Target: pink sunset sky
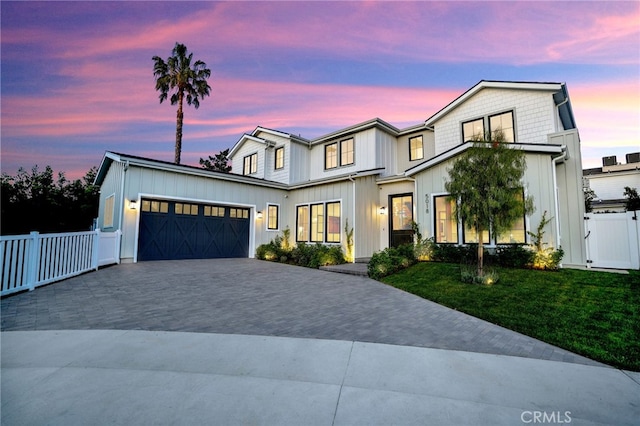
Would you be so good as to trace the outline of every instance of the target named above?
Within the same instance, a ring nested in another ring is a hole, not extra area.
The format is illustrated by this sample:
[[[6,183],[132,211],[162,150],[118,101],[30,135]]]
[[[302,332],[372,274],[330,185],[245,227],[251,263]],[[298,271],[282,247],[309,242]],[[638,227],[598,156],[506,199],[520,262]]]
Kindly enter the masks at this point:
[[[199,109],[186,107],[182,157],[184,164],[198,165],[198,159],[233,146],[242,135],[258,125],[312,138],[376,117],[402,128],[424,121],[480,80],[566,82],[581,138],[584,168],[601,166],[601,156],[615,155],[624,163],[624,154],[640,151],[640,2],[189,2],[1,2],[1,172],[14,175],[19,167],[50,166],[72,178],[81,177],[90,167],[99,165],[106,150],[169,161],[173,159],[176,107],[158,101],[152,69],[152,56],[168,57],[176,42],[182,43],[211,69],[211,96],[203,100]]]

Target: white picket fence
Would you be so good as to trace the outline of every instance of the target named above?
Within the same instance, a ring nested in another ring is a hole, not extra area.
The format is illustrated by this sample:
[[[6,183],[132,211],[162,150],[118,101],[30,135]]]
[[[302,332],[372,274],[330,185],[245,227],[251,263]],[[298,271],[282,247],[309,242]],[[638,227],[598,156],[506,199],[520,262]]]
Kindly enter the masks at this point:
[[[120,231],[108,233],[98,230],[84,232],[45,234],[34,232],[28,235],[12,236],[0,236],[1,276],[1,295],[3,296],[24,290],[32,290],[39,286],[65,279],[92,270],[96,270],[101,266],[119,263]]]
[[[640,211],[622,213],[608,213],[598,214],[590,213],[585,215],[585,229],[588,267],[623,269],[640,269]]]

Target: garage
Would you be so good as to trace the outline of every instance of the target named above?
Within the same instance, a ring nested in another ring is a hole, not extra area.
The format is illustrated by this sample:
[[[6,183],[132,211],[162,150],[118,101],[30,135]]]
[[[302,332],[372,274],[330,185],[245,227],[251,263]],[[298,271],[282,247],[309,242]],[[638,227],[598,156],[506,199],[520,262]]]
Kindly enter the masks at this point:
[[[213,205],[175,201],[142,199],[140,209],[140,219],[137,261],[187,259],[230,258],[248,257],[250,221],[248,208]]]

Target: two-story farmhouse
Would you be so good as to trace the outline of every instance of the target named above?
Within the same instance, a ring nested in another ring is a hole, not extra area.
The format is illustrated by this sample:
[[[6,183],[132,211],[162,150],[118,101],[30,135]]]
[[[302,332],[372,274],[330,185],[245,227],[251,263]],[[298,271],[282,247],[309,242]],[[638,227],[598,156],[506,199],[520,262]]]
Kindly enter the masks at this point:
[[[484,240],[490,247],[499,244],[525,244],[530,242],[526,231],[537,227],[544,212],[554,218],[545,231],[546,244],[565,249],[564,265],[585,265],[583,214],[582,173],[579,138],[566,86],[561,83],[537,83],[481,81],[428,119],[412,127],[399,129],[380,119],[373,119],[312,140],[262,127],[242,136],[231,150],[232,173],[228,174],[111,152],[105,154],[96,182],[101,186],[98,226],[104,231],[122,230],[121,255],[122,261],[231,257],[253,257],[257,246],[268,242],[288,227],[292,241],[345,245],[345,227],[353,228],[355,259],[367,259],[376,251],[413,240],[412,222],[416,222],[425,238],[432,237],[437,243],[466,244],[479,241],[477,233],[452,217],[453,206],[444,189],[448,168],[459,155],[471,146],[470,139],[479,134],[500,129],[516,149],[526,151],[527,167],[521,191],[534,197],[536,212],[519,220],[508,235],[483,235]]]

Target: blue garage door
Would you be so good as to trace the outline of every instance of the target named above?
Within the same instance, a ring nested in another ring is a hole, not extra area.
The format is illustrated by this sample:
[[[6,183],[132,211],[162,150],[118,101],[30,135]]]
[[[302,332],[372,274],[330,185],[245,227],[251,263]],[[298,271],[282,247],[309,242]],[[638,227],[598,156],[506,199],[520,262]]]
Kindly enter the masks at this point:
[[[181,202],[143,199],[141,203],[138,254],[138,261],[154,260],[228,258],[248,257],[249,241],[249,210],[245,208],[197,204]]]

